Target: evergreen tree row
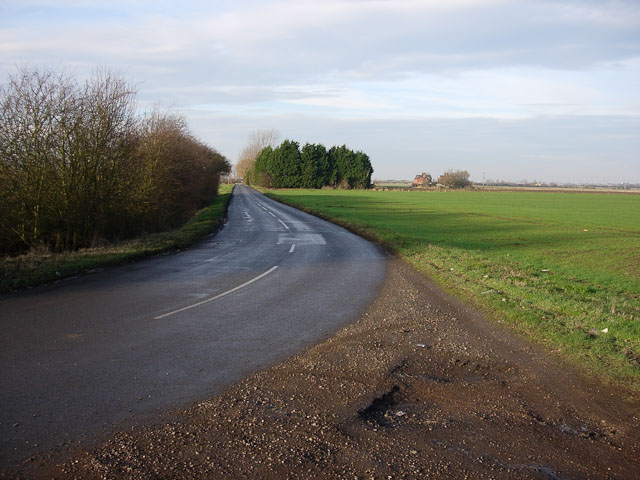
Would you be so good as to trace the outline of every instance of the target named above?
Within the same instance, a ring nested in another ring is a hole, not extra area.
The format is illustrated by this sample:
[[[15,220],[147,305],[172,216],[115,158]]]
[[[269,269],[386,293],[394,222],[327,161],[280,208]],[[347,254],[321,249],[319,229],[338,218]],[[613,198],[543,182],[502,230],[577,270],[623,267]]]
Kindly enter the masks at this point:
[[[373,169],[368,155],[360,151],[355,152],[344,145],[339,147],[334,146],[327,150],[324,145],[307,143],[300,149],[299,143],[291,140],[286,140],[274,149],[266,147],[257,155],[253,168],[246,173],[245,183],[274,188],[321,188],[327,186],[337,188],[365,189],[370,188]]]

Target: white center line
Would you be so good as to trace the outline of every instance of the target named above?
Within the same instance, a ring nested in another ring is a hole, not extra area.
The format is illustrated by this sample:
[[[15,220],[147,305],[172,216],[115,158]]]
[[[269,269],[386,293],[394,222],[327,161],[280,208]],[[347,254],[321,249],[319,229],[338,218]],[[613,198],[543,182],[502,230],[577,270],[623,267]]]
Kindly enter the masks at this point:
[[[276,215],[271,212],[268,212],[271,216],[276,217]]]
[[[184,311],[202,305],[220,298],[243,288],[249,285],[266,276],[276,270],[279,266],[273,266],[272,268],[248,281],[234,288],[210,298],[176,310],[154,317],[155,320],[161,319]]]
[[[287,226],[285,222],[284,222],[280,219],[278,219],[279,222],[288,230],[289,230],[289,226]]]
[[[293,253],[295,250],[296,246],[295,242],[294,244],[292,244],[290,248],[289,253]]]

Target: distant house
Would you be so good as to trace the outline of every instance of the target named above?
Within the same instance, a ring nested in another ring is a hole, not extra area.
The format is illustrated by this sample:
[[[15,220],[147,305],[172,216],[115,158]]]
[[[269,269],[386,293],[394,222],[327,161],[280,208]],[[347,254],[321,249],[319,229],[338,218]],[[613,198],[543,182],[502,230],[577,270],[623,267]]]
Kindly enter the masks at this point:
[[[430,186],[432,183],[432,177],[428,173],[424,172],[423,171],[421,175],[416,175],[413,182],[413,186]]]

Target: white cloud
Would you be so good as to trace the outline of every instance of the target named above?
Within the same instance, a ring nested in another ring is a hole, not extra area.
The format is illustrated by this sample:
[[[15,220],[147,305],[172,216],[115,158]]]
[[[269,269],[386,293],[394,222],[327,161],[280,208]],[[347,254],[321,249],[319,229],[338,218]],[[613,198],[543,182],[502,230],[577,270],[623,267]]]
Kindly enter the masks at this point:
[[[225,127],[225,138],[240,139],[224,147],[233,160],[249,131],[268,121],[280,122],[295,130],[294,117],[324,125],[327,133],[333,120],[344,128],[365,123],[366,119],[417,135],[413,141],[402,132],[385,132],[392,138],[402,138],[402,147],[408,152],[421,151],[420,127],[440,120],[453,129],[477,128],[484,120],[491,130],[502,120],[523,122],[561,116],[575,125],[574,132],[584,132],[592,117],[611,116],[626,130],[640,115],[640,4],[632,1],[599,1],[401,0],[197,1],[185,2],[159,1],[5,0],[0,6],[0,65],[7,71],[24,64],[71,68],[81,77],[98,65],[110,66],[138,85],[142,104],[157,102],[184,110],[199,124],[217,125],[211,114],[236,119],[227,123],[246,130],[236,134]],[[581,147],[587,157],[613,143],[612,136],[599,137],[600,147],[583,148],[584,141],[575,133],[563,137],[579,155]],[[202,128],[202,133],[213,146],[222,140],[213,128]],[[473,148],[495,151],[492,143],[478,139]],[[448,152],[463,156],[455,139]],[[632,141],[620,155],[630,161]],[[438,154],[452,161],[441,141]],[[365,140],[357,147],[368,150]],[[551,131],[547,141],[555,142]]]

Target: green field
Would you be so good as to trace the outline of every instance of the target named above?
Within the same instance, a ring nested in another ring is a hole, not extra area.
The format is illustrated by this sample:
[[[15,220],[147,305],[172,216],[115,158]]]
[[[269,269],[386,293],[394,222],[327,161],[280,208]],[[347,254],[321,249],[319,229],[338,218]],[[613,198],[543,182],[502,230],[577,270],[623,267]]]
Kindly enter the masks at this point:
[[[519,331],[527,333],[551,350],[573,360],[606,378],[625,383],[640,392],[640,195],[564,193],[452,191],[444,192],[392,192],[313,190],[273,190],[268,192],[273,197],[340,222],[386,245],[459,297],[472,302],[494,320],[506,321]]]

